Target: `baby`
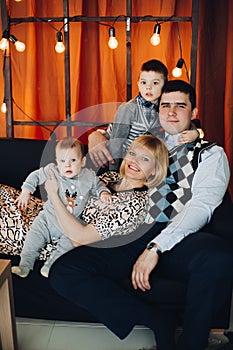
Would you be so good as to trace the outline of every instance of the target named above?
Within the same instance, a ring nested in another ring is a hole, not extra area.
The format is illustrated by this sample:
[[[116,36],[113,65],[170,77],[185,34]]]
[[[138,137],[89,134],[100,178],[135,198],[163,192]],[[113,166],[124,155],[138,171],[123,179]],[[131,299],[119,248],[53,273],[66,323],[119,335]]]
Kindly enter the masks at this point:
[[[85,168],[86,158],[84,155],[84,147],[76,138],[70,137],[65,137],[56,144],[56,161],[57,165],[51,163],[46,166],[32,172],[26,179],[22,186],[22,191],[15,202],[19,208],[25,210],[30,199],[30,194],[35,192],[37,186],[43,184],[50,176],[50,170],[53,170],[59,185],[59,194],[67,209],[71,213],[78,219],[90,195],[99,196],[101,201],[107,204],[111,203],[112,198],[110,190],[105,187],[98,179],[93,171]],[[44,205],[43,209],[33,223],[27,235],[23,249],[21,253],[21,258],[19,266],[12,266],[12,272],[22,277],[26,277],[33,268],[35,260],[39,255],[40,249],[44,247],[47,243],[53,243],[55,248],[41,269],[41,273],[44,277],[48,277],[50,268],[56,259],[66,252],[74,248],[72,243],[63,232],[57,221],[55,213],[51,203],[48,199]]]

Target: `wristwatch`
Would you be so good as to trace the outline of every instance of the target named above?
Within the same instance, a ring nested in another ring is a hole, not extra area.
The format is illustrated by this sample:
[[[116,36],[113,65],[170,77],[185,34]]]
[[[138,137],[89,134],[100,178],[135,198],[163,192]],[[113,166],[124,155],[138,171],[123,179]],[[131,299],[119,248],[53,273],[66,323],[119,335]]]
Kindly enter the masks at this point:
[[[204,133],[202,129],[200,128],[196,128],[197,132],[198,130],[199,138],[203,139],[204,137]]]
[[[98,130],[95,130],[103,135],[107,134],[106,133],[106,130],[102,129],[96,129]]]
[[[149,250],[151,250],[157,253],[158,256],[160,257],[162,254],[161,250],[157,247],[156,243],[152,242],[149,242],[147,245],[146,249]]]

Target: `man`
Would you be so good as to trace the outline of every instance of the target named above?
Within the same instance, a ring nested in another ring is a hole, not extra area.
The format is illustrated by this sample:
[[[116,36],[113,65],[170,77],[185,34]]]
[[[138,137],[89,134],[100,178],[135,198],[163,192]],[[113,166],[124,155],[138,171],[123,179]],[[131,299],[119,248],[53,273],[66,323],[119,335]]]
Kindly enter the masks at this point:
[[[166,133],[171,155],[168,177],[165,185],[151,191],[150,206],[147,221],[151,225],[143,224],[144,234],[128,244],[112,248],[98,248],[84,246],[73,250],[58,260],[52,268],[50,278],[52,286],[65,298],[85,308],[123,340],[137,323],[150,327],[154,331],[158,350],[203,350],[207,347],[209,334],[213,320],[217,318],[224,305],[230,304],[233,279],[233,258],[232,249],[219,237],[199,231],[210,219],[214,209],[221,203],[229,181],[229,169],[226,156],[222,148],[204,141],[198,141],[191,145],[178,145],[178,138],[181,132],[189,127],[192,119],[197,115],[195,91],[190,84],[180,80],[174,80],[167,83],[163,88],[159,108],[160,122]],[[183,324],[183,332],[176,345],[174,335],[177,322],[175,311],[163,311],[156,303],[158,296],[156,281],[160,276],[182,282],[186,288],[185,304]],[[122,280],[131,278],[133,287],[122,285]],[[151,220],[152,216],[155,221],[152,228],[145,229],[152,226]],[[166,228],[166,220],[170,222]]]

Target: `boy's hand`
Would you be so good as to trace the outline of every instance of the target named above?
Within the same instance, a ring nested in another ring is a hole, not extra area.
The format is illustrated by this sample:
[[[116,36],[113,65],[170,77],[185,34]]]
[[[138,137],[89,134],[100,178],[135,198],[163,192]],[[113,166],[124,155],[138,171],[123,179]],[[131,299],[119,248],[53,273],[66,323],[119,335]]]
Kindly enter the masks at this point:
[[[96,131],[92,133],[91,133],[88,138],[88,149],[91,160],[96,167],[100,166],[104,167],[108,161],[112,163],[114,163],[112,156],[109,151],[106,144],[106,139],[104,135],[97,131]]]
[[[27,190],[23,189],[21,193],[17,199],[16,199],[14,203],[18,206],[19,209],[24,210],[26,209],[30,200],[30,192]]]
[[[102,191],[100,195],[100,199],[103,203],[107,204],[111,204],[112,202],[112,195],[108,192],[103,191],[103,193]]]
[[[191,130],[186,130],[182,132],[182,133],[178,138],[178,140],[180,144],[184,144],[192,142],[196,140],[199,136],[199,132],[195,129]]]

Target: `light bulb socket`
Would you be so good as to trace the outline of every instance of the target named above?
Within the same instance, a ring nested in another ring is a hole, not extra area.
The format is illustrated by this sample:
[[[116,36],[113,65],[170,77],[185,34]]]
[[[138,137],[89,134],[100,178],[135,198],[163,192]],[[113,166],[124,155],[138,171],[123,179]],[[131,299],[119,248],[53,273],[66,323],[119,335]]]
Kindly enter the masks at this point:
[[[14,45],[18,40],[15,36],[11,34],[9,37],[9,39]]]
[[[9,29],[6,29],[3,31],[2,38],[7,39],[9,39],[10,34]]]
[[[115,28],[114,27],[110,27],[109,30],[109,37],[115,37]]]
[[[161,30],[161,26],[158,22],[154,27],[154,34],[158,34],[159,35]]]
[[[182,58],[180,58],[177,63],[176,66],[177,68],[181,69],[184,63],[184,59]]]
[[[58,31],[56,35],[57,41],[58,42],[62,42],[63,40],[63,36],[61,31]]]

